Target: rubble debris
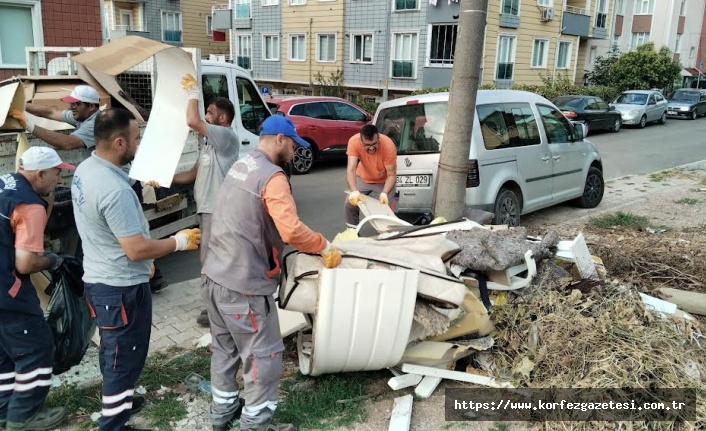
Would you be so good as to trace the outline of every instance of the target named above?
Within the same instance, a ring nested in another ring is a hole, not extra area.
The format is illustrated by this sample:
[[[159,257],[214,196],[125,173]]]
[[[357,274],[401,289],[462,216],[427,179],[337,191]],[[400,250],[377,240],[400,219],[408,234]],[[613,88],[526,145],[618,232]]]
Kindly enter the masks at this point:
[[[477,271],[497,270],[501,271],[520,264],[524,262],[524,255],[527,250],[531,250],[536,260],[553,256],[551,248],[555,247],[559,240],[558,234],[552,230],[548,231],[540,242],[528,241],[526,227],[514,227],[509,229],[493,231],[485,229],[475,229],[463,231],[451,231],[445,237],[458,245],[463,249],[452,258],[450,262]]]
[[[460,337],[471,335],[484,336],[490,334],[495,328],[491,321],[486,308],[477,298],[473,293],[468,292],[465,297],[461,307],[464,315],[458,319],[452,322],[446,331],[438,335],[427,338],[432,341],[444,341]]]
[[[490,349],[493,345],[493,341],[492,337],[482,337],[484,338],[450,342],[422,341],[407,348],[400,362],[410,364],[430,366],[435,366],[457,361],[478,351],[484,351]]]
[[[413,397],[411,394],[401,397],[395,398],[388,431],[408,431],[411,424]]]
[[[581,232],[573,241],[558,241],[556,256],[571,261],[575,262],[580,278],[585,279],[599,279],[598,273],[596,269],[595,264],[586,244],[585,239]]]

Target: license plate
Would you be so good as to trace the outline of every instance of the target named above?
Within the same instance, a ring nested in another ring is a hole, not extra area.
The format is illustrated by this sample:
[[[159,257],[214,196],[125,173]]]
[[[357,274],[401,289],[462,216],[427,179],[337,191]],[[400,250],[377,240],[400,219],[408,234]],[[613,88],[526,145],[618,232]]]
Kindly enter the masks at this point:
[[[431,175],[398,175],[396,178],[396,187],[430,187]]]
[[[675,115],[677,114],[676,111],[668,111],[667,114],[670,115]]]

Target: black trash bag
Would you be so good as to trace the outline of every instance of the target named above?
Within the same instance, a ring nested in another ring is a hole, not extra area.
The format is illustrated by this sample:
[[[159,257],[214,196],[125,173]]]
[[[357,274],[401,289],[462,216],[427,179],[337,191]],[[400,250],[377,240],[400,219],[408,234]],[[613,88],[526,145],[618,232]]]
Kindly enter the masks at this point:
[[[53,374],[58,375],[68,371],[71,367],[80,363],[85,354],[96,328],[95,321],[91,316],[84,295],[84,285],[82,280],[83,270],[81,261],[71,256],[63,255],[64,262],[57,270],[52,272],[52,281],[46,290],[51,297],[47,309],[47,321],[50,327],[54,338],[55,350],[53,365]]]

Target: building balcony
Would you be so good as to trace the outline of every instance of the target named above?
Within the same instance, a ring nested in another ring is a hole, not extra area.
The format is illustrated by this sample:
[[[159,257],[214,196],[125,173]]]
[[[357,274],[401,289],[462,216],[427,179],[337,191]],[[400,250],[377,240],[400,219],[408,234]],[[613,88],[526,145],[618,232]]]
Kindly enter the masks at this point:
[[[150,32],[147,31],[141,26],[116,25],[114,29],[111,29],[110,34],[111,39],[115,40],[127,36],[138,36],[146,38],[150,38]]]
[[[591,17],[587,9],[571,6],[567,6],[563,13],[563,22],[562,20],[563,27],[561,33],[565,35],[573,35],[583,37],[589,37],[591,25]]]
[[[519,28],[520,20],[519,14],[517,15],[506,13],[501,13],[500,16],[500,24],[499,22],[500,27],[513,28]]]

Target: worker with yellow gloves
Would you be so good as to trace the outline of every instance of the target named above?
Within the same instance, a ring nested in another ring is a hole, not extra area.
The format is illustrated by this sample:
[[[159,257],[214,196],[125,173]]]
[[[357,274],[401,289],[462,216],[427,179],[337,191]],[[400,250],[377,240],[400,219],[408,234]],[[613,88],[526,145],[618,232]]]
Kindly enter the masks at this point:
[[[362,194],[376,196],[380,203],[391,206],[393,212],[396,206],[394,201],[396,181],[396,173],[397,167],[396,162],[397,152],[394,142],[388,137],[379,133],[376,125],[368,124],[363,127],[360,132],[349,139],[347,150],[348,160],[346,174],[346,181],[350,191],[344,205],[345,209],[345,221],[348,228],[355,228],[359,222],[359,212],[358,203],[362,201]]]
[[[293,158],[297,145],[308,147],[309,143],[299,137],[292,122],[283,116],[271,115],[262,124],[258,148],[232,165],[219,191],[212,221],[212,233],[203,265],[205,284],[202,297],[208,308],[212,338],[211,379],[212,400],[209,411],[214,431],[229,430],[233,422],[239,418],[239,430],[295,430],[293,425],[271,423],[278,401],[278,388],[281,375],[283,345],[273,293],[277,290],[285,243],[305,253],[320,253],[328,269],[341,263],[341,253],[319,233],[312,231],[298,217],[289,180],[282,167]],[[245,402],[240,397],[236,374],[242,364]]]
[[[168,239],[150,239],[149,228],[138,198],[130,186],[129,176],[120,168],[133,160],[139,144],[138,123],[129,111],[114,107],[98,113],[95,122],[96,149],[75,171],[71,188],[74,218],[82,241],[85,295],[91,315],[95,320],[101,338],[100,367],[103,376],[102,399],[102,413],[99,423],[99,431],[119,431],[135,429],[125,425],[131,416],[144,406],[144,397],[135,396],[135,385],[144,365],[149,346],[152,317],[152,300],[149,279],[154,259],[176,251],[196,250],[200,242],[200,229],[184,229]]]

